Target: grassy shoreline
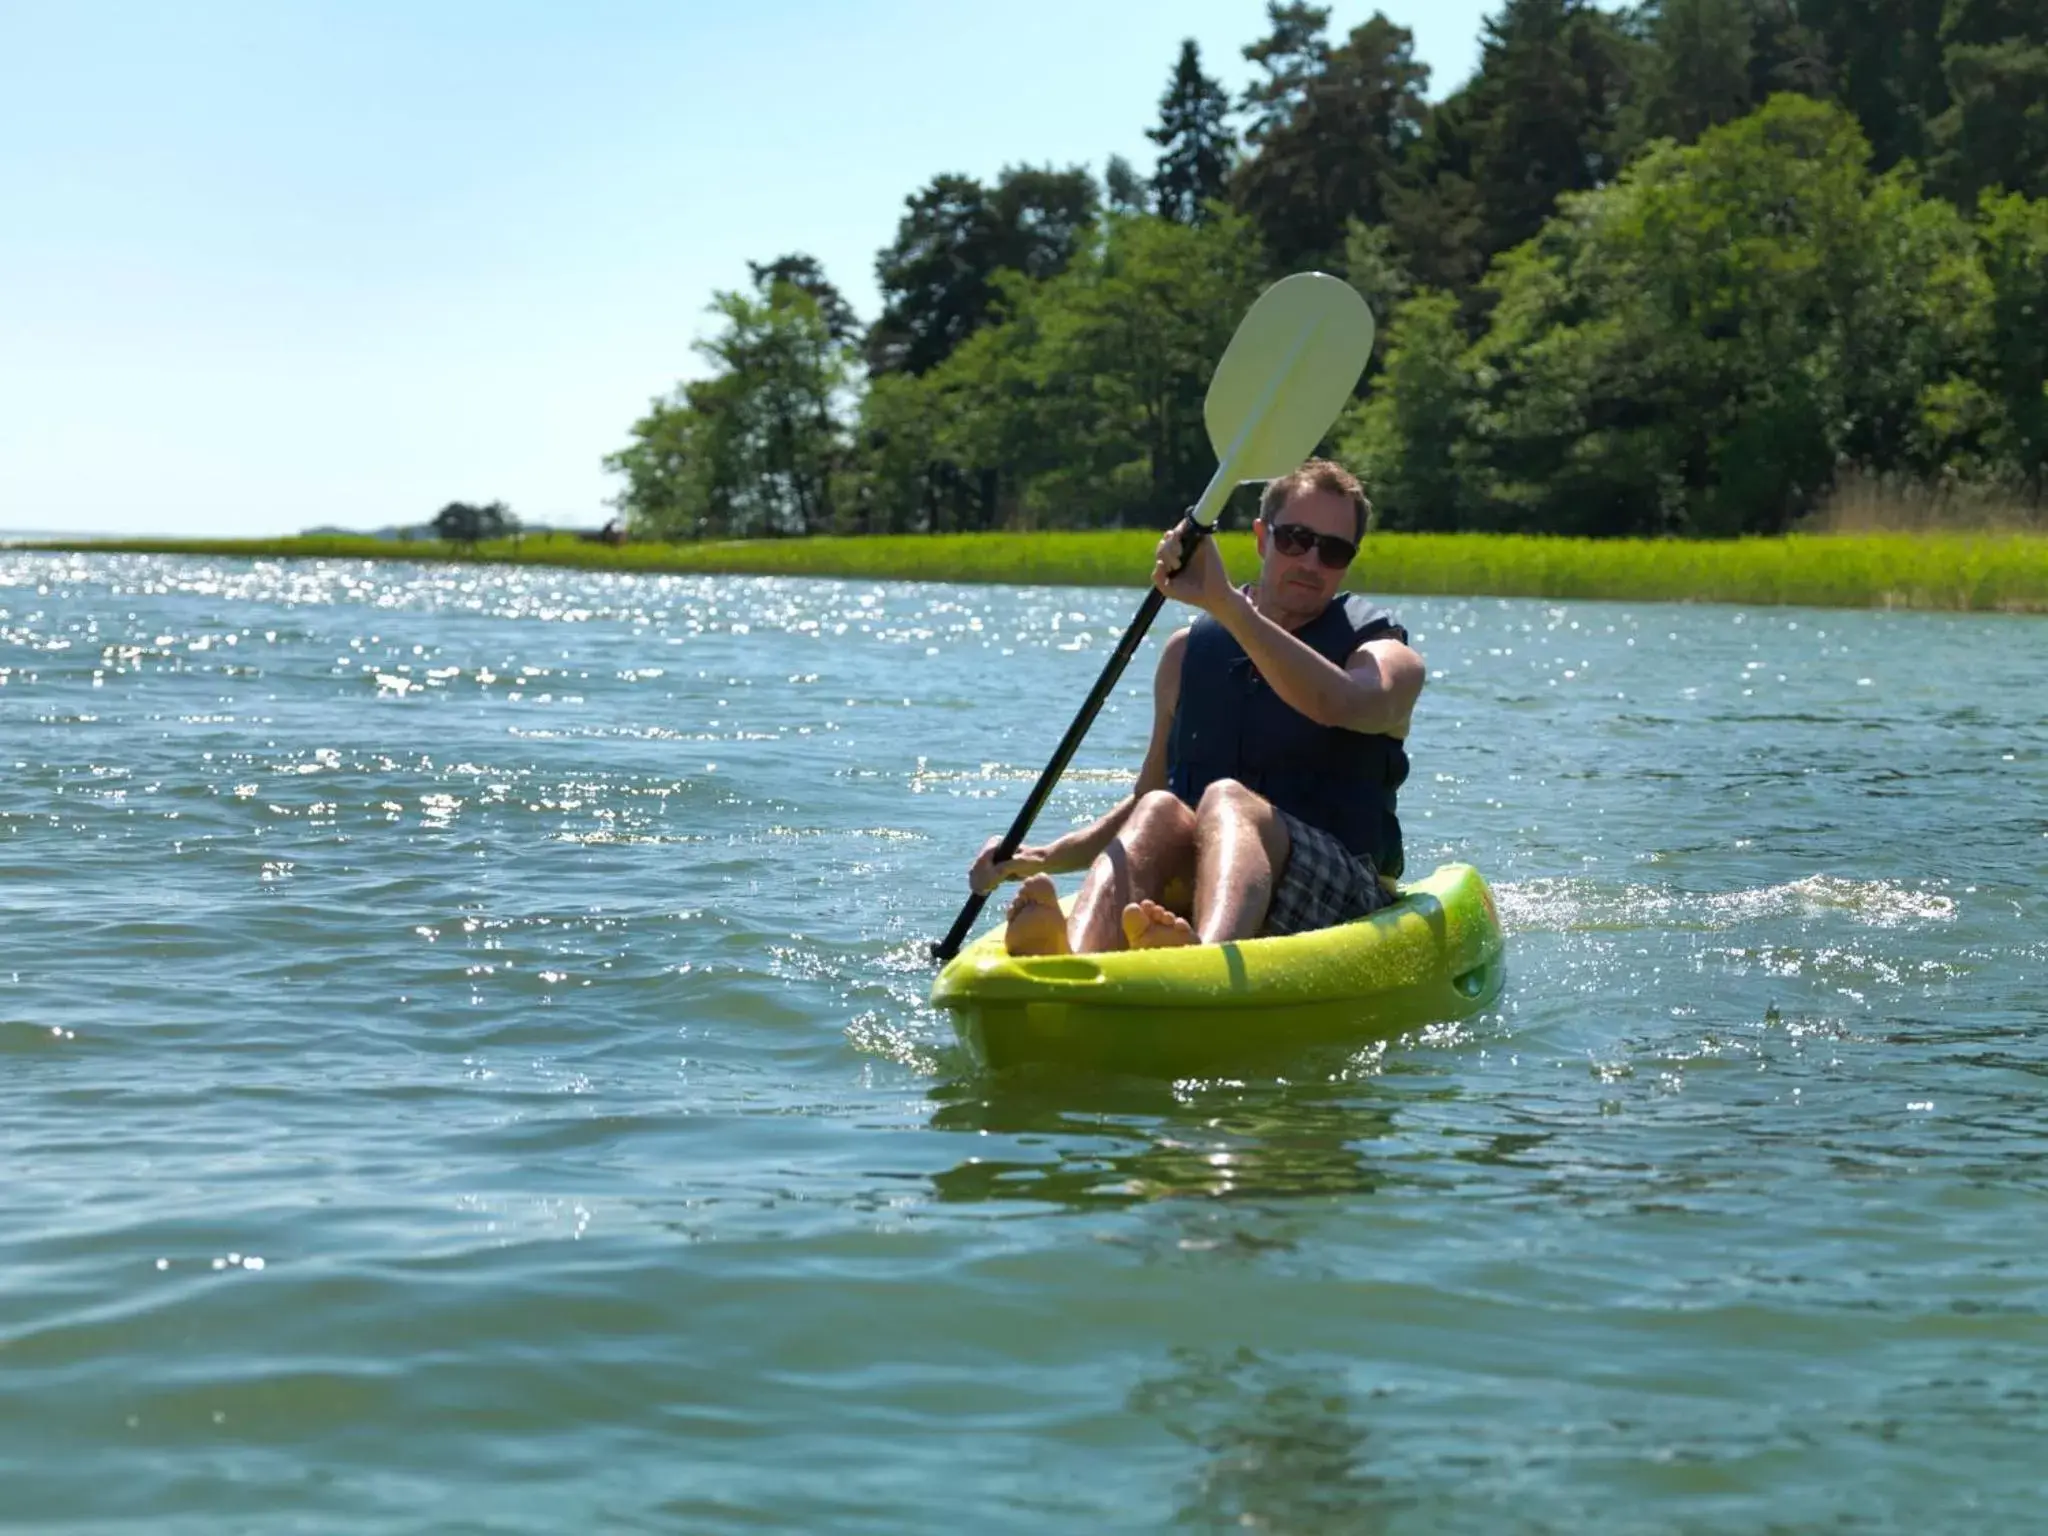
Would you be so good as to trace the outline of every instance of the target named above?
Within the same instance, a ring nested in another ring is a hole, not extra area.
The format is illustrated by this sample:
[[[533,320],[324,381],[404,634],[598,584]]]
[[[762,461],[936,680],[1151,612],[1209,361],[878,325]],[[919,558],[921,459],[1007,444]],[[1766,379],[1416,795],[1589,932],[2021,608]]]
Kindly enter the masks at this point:
[[[2048,536],[2019,533],[1804,535],[1722,542],[1577,539],[1487,534],[1377,534],[1370,539],[1353,584],[1382,594],[1428,594],[2048,613]],[[501,563],[645,573],[718,573],[959,582],[1139,586],[1149,565],[1156,534],[1136,531],[877,536],[608,546],[560,534],[488,543],[469,553],[445,544],[331,535],[241,540],[135,539],[25,543],[15,548],[67,553],[151,553],[223,558],[380,560]],[[1233,570],[1249,570],[1253,558],[1248,533],[1227,533],[1219,539]]]

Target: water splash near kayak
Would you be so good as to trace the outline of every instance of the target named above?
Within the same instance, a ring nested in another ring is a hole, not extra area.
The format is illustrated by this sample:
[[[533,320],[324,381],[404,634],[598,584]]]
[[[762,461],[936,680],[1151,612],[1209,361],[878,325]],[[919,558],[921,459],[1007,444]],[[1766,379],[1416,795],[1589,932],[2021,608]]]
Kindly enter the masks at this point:
[[[1585,878],[1565,877],[1496,885],[1504,924],[1512,931],[1551,932],[1605,931],[1644,928],[1719,930],[1745,925],[1844,916],[1859,925],[1876,928],[1923,927],[1953,921],[1958,905],[1949,880],[1913,884],[1897,880],[1860,881],[1818,873],[1801,879],[1755,889],[1718,892],[1684,892],[1639,883],[1615,889]]]

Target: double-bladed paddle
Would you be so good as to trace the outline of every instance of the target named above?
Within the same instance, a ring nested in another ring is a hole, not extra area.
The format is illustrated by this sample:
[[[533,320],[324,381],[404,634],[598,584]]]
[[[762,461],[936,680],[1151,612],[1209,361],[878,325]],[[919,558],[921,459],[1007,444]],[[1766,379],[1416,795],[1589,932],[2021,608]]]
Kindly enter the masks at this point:
[[[1374,338],[1374,322],[1366,302],[1347,283],[1323,273],[1300,273],[1275,282],[1246,312],[1213,375],[1205,399],[1204,420],[1219,466],[1181,528],[1182,564],[1214,526],[1231,492],[1240,482],[1273,480],[1298,468],[1325,434],[1362,375]],[[997,864],[1013,856],[1164,602],[1163,593],[1150,590],[994,855]],[[930,947],[941,964],[956,955],[989,895],[972,893],[946,937]]]

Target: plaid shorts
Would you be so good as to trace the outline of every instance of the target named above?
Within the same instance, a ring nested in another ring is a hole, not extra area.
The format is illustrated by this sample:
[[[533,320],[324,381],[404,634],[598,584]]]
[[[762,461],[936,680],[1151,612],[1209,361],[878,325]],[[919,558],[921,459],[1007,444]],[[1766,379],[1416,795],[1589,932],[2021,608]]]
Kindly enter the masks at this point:
[[[1273,893],[1262,935],[1275,936],[1327,927],[1368,915],[1392,901],[1370,861],[1352,852],[1333,835],[1305,823],[1284,810],[1277,811],[1291,839],[1291,852]]]

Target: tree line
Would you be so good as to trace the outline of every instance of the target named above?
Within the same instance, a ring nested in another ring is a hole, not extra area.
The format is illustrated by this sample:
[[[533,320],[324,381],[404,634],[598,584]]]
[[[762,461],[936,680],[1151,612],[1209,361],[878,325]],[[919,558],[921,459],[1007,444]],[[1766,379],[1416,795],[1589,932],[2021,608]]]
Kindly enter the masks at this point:
[[[1377,14],[1338,39],[1325,6],[1269,0],[1265,33],[1243,49],[1255,79],[1234,101],[1185,42],[1160,100],[1153,169],[1011,166],[991,181],[941,174],[907,198],[894,240],[875,259],[882,313],[864,325],[813,258],[798,254],[751,266],[748,287],[715,295],[706,373],[655,401],[607,463],[636,536],[683,538],[1165,524],[1196,496],[1212,465],[1200,413],[1207,376],[1247,303],[1277,275],[1313,267],[1346,275],[1382,322],[1372,365],[1329,445],[1367,478],[1381,527],[1713,536],[1783,531],[1847,474],[1992,489],[2038,505],[2048,478],[2048,8],[2038,0],[1660,0],[1619,12],[1576,0],[1508,0],[1486,23],[1477,73],[1436,104],[1409,32]]]

